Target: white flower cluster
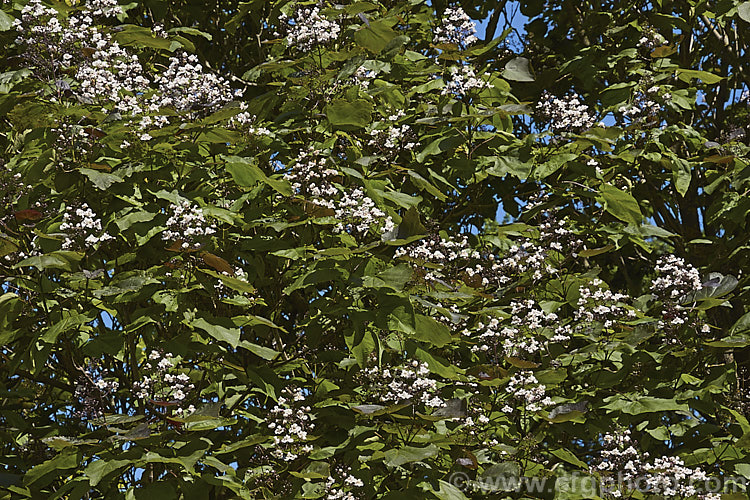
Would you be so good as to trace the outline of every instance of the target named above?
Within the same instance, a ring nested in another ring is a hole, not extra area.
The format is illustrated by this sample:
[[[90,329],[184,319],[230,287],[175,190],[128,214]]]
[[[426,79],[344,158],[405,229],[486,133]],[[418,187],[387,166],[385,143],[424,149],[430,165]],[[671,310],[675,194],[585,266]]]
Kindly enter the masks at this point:
[[[405,247],[401,247],[397,249],[394,256],[397,258],[405,256],[413,260],[441,264],[447,264],[458,259],[481,258],[481,254],[469,246],[469,242],[466,236],[445,239],[439,236],[432,237],[423,239],[418,242]]]
[[[538,225],[539,234],[536,239],[525,237],[510,247],[506,254],[498,263],[498,267],[505,275],[500,277],[500,284],[511,282],[511,278],[531,271],[533,280],[541,280],[544,276],[555,273],[556,269],[548,260],[549,253],[556,252],[565,255],[577,256],[576,251],[584,242],[572,231],[566,227],[567,222],[563,219],[555,220],[552,216],[547,221]],[[526,207],[530,208],[531,202]]]
[[[87,103],[114,103],[116,110],[123,113],[137,114],[142,112],[137,96],[145,92],[149,84],[137,56],[132,55],[118,45],[109,34],[100,32],[93,24],[93,17],[109,17],[122,13],[122,9],[115,3],[108,0],[90,1],[82,12],[72,15],[66,20],[59,20],[55,10],[43,6],[39,0],[33,0],[22,9],[22,18],[15,23],[18,34],[17,43],[25,48],[25,56],[32,65],[46,74],[45,78],[55,78],[58,90],[72,91],[70,85],[60,78],[59,72],[78,66],[75,75],[80,84],[75,90],[80,101]]]
[[[285,22],[287,31],[286,42],[289,47],[296,46],[301,52],[308,52],[317,46],[327,44],[336,40],[339,36],[341,28],[337,22],[326,18],[322,16],[318,7],[301,7],[297,9],[294,18],[290,19],[283,13],[280,17],[280,21]]]
[[[473,331],[479,331],[476,342],[470,349],[474,352],[482,352],[499,359],[503,356],[524,357],[537,353],[546,349],[549,342],[557,343],[569,340],[571,333],[570,325],[558,325],[558,316],[554,313],[547,313],[538,307],[535,301],[531,299],[521,301],[514,301],[510,303],[511,308],[510,325],[503,324],[501,320],[495,317],[490,317],[488,321],[479,322],[474,329],[465,329],[462,333],[467,336],[473,336]]]
[[[462,98],[474,90],[480,90],[486,88],[491,88],[492,84],[482,79],[477,77],[475,69],[472,64],[464,64],[459,66],[454,66],[450,68],[451,77],[446,83],[445,87],[442,89],[441,94],[446,95],[451,94],[457,97]]]
[[[551,218],[540,224],[539,229],[540,233],[539,237],[541,241],[547,244],[551,249],[561,253],[567,251],[574,252],[583,242],[577,237],[573,231],[565,227],[567,223],[564,219],[555,220]]]
[[[55,157],[59,166],[65,168],[67,161],[76,164],[82,161],[91,160],[90,154],[96,149],[96,138],[89,132],[90,128],[75,124],[66,123],[65,121],[59,121],[56,127],[50,128],[50,132],[56,135],[54,146],[55,152],[57,153]]]
[[[226,276],[230,276],[236,279],[245,283],[249,283],[248,279],[248,275],[240,266],[235,266],[233,275],[225,271],[224,270],[221,274]],[[231,289],[225,285],[223,281],[220,278],[214,287],[219,297],[228,297],[231,293]],[[248,295],[246,292],[241,295]]]
[[[108,35],[100,32],[95,28],[89,26],[90,32],[90,38],[86,41],[94,47],[94,51],[90,58],[73,62],[79,62],[79,67],[75,78],[80,82],[79,97],[83,102],[104,104],[108,102],[113,103],[116,110],[122,114],[137,115],[143,112],[139,96],[148,90],[150,81],[144,76],[143,68],[137,56],[129,53]]]
[[[397,156],[401,151],[406,150],[410,151],[417,147],[420,143],[415,140],[415,135],[410,126],[406,124],[398,125],[398,121],[405,116],[404,110],[399,110],[396,114],[392,115],[387,118],[387,128],[375,128],[370,131],[371,139],[368,141],[368,145],[378,149],[381,154],[391,158]]]
[[[353,491],[364,487],[364,481],[351,474],[351,467],[336,467],[329,476],[326,481],[325,488],[327,492],[326,496],[326,500],[355,500],[361,497]]]
[[[365,194],[361,188],[355,188],[353,191],[344,193],[343,197],[335,205],[335,216],[339,221],[335,227],[335,231],[340,232],[346,231],[355,235],[364,235],[373,229],[385,234],[391,231],[396,227],[391,217],[382,210],[378,208],[373,200]]]
[[[205,72],[197,57],[193,54],[189,55],[183,52],[169,59],[169,65],[166,71],[155,77],[155,81],[158,85],[158,91],[151,99],[149,109],[156,110],[166,107],[171,107],[180,112],[192,111],[211,112],[241,95],[241,90],[233,90],[226,79],[213,73]]]
[[[480,252],[471,248],[467,236],[461,236],[445,238],[435,235],[395,250],[394,258],[406,258],[412,261],[415,268],[423,274],[423,279],[428,282],[436,282],[446,277],[453,279],[463,278],[467,281],[480,286],[487,286],[492,282],[496,281],[495,273],[499,267],[494,261],[494,255],[489,255],[485,260]]]
[[[700,468],[692,469],[684,465],[684,461],[678,457],[661,456],[648,463],[649,454],[636,449],[637,443],[632,440],[630,431],[626,429],[615,434],[607,433],[602,438],[603,448],[589,471],[598,473],[601,478],[602,490],[607,498],[618,498],[629,497],[637,490],[650,495],[655,495],[665,498],[683,498],[696,497],[703,500],[719,500],[720,495],[711,493],[704,494],[695,486],[701,483],[706,484],[709,478]]]
[[[15,206],[24,195],[34,198],[32,195],[33,185],[23,183],[23,175],[18,172],[14,173],[10,170],[0,166],[0,206],[4,212],[0,216],[0,222],[8,224],[14,219],[18,220],[19,218],[15,213]],[[32,205],[37,208],[44,208],[41,200],[36,197],[37,201]]]
[[[162,234],[162,239],[166,241],[182,241],[181,245],[183,249],[194,248],[198,248],[202,245],[196,239],[208,236],[216,232],[216,228],[215,224],[209,224],[206,219],[202,209],[196,205],[192,205],[187,199],[178,204],[170,204],[170,209],[171,215],[166,223],[167,228]]]
[[[335,206],[334,199],[339,196],[339,191],[333,184],[333,179],[341,174],[335,169],[328,167],[329,159],[314,151],[308,152],[303,151],[298,155],[289,171],[282,176],[290,183],[294,194],[303,197],[309,202],[319,206],[333,210]]]
[[[309,406],[303,404],[305,397],[303,389],[287,388],[286,392],[287,397],[283,396],[279,397],[277,403],[269,412],[267,427],[272,431],[275,449],[270,454],[277,459],[289,462],[295,460],[301,454],[309,453],[313,449],[312,445],[304,444],[310,432],[314,431],[315,425],[313,421],[314,417]]]
[[[38,69],[47,72],[46,77],[51,78],[55,76],[59,68],[69,66],[72,58],[71,52],[75,50],[75,44],[86,39],[90,26],[93,20],[87,16],[82,29],[77,30],[69,29],[67,22],[59,20],[57,10],[47,7],[39,0],[31,0],[22,8],[20,19],[14,19],[13,26],[18,34],[15,43],[25,48],[24,56],[30,63]],[[76,16],[72,16],[71,22],[77,23],[81,20]]]
[[[521,403],[527,412],[535,412],[540,410],[545,407],[553,404],[552,399],[546,395],[546,386],[540,383],[531,371],[521,371],[511,377],[505,391],[518,403]],[[502,410],[507,413],[512,413],[514,410],[511,406],[506,404]]]
[[[504,284],[512,280],[511,276],[522,274],[528,271],[533,271],[534,275],[534,279],[541,279],[544,271],[553,272],[552,268],[546,264],[547,250],[544,246],[540,245],[529,239],[524,240],[511,246],[506,254],[498,263],[499,267],[504,270],[508,275],[501,277],[501,283]]]
[[[360,86],[364,89],[370,88],[369,87],[371,80],[377,76],[377,72],[373,70],[369,70],[363,66],[359,66],[353,74],[351,78],[352,84]]]
[[[582,102],[577,94],[573,93],[559,98],[545,91],[536,106],[537,113],[542,119],[548,121],[553,131],[558,132],[579,132],[592,127],[596,122],[596,118],[587,105]]]
[[[394,367],[384,368],[377,367],[367,368],[362,371],[362,381],[368,395],[378,398],[379,402],[387,404],[411,403],[418,404],[423,404],[427,407],[438,408],[445,406],[445,402],[439,393],[438,381],[430,377],[430,371],[427,364],[414,360],[409,363]]]
[[[681,301],[690,293],[700,290],[703,286],[699,271],[694,267],[675,255],[671,254],[658,258],[655,269],[659,276],[652,281],[650,289],[656,299],[662,302],[662,315],[663,321],[661,325],[668,330],[676,329],[688,322],[689,311],[680,305]]]
[[[613,497],[622,497],[622,492],[616,488],[618,482],[629,483],[637,479],[638,475],[642,473],[644,465],[643,460],[647,460],[649,456],[647,452],[642,452],[636,449],[637,444],[632,441],[630,430],[626,429],[615,434],[609,433],[605,434],[602,438],[603,447],[594,463],[590,468],[590,473],[600,473],[603,490]]]
[[[103,231],[101,219],[99,219],[94,211],[85,203],[80,208],[67,207],[63,215],[63,221],[60,226],[60,230],[67,234],[62,244],[62,249],[66,250],[75,249],[85,249],[92,248],[99,243],[114,239],[111,235]]]
[[[89,0],[85,9],[63,20],[58,19],[57,11],[46,7],[38,0],[32,0],[23,8],[21,18],[14,23],[19,36],[16,42],[24,48],[24,56],[38,72],[41,79],[54,80],[59,92],[74,93],[79,101],[89,104],[113,105],[114,111],[133,116],[156,112],[165,107],[171,107],[181,112],[188,111],[198,114],[212,111],[235,98],[240,92],[232,90],[225,78],[204,71],[196,56],[183,54],[170,58],[169,68],[160,75],[151,77],[159,86],[149,99],[150,80],[136,55],[119,46],[109,33],[103,32],[93,25],[95,17],[109,17],[123,13],[122,9],[113,0]],[[139,126],[142,130],[151,125],[162,126],[169,122],[165,115],[152,118],[143,117]],[[75,77],[79,85],[69,84],[60,77],[62,72],[70,73],[69,69],[75,69]],[[167,36],[163,30],[155,26],[154,35]],[[141,140],[150,140],[150,135],[144,132],[140,136]]]
[[[248,107],[247,103],[240,101],[239,105],[241,112],[229,119],[229,125],[237,127],[244,127],[247,133],[254,136],[271,135],[271,131],[264,127],[259,127],[255,126],[257,117],[246,111]]]
[[[644,91],[640,91],[636,92],[632,102],[619,108],[618,112],[622,113],[624,117],[634,121],[652,116],[658,114],[661,110],[661,104],[655,100],[659,98],[660,87],[656,86],[652,86]],[[668,101],[671,97],[671,94],[665,93],[661,98]]]
[[[137,398],[161,402],[171,402],[180,403],[185,400],[189,392],[195,388],[187,374],[183,373],[175,374],[175,365],[173,353],[161,353],[153,349],[149,354],[148,361],[142,366],[149,374],[144,375],[140,381],[133,384],[133,390]],[[190,412],[195,410],[188,408],[180,411],[180,415],[185,415],[185,411]]]
[[[465,49],[479,39],[475,35],[477,31],[474,23],[471,19],[460,6],[446,8],[443,14],[440,25],[435,28],[434,33],[433,43],[437,45],[446,44],[451,44],[456,46],[460,49]]]
[[[603,281],[599,279],[593,279],[589,286],[583,286],[579,287],[578,309],[574,312],[576,321],[582,321],[588,323],[596,322],[601,324],[606,330],[610,330],[616,326],[618,322],[624,319],[634,319],[636,316],[636,310],[627,308],[625,304],[631,299],[627,294],[615,293],[603,287]]]
[[[647,28],[642,34],[641,38],[638,41],[638,47],[646,49],[650,51],[658,46],[661,46],[667,43],[666,39],[659,33],[652,28]]]
[[[99,418],[103,416],[105,410],[111,403],[111,399],[119,388],[119,382],[111,378],[103,377],[107,373],[95,365],[91,365],[83,370],[83,376],[79,378],[74,394],[81,404],[81,410],[77,412],[80,417],[87,418]]]
[[[86,13],[95,17],[114,17],[118,15],[123,14],[123,10],[116,0],[87,0],[86,5]]]

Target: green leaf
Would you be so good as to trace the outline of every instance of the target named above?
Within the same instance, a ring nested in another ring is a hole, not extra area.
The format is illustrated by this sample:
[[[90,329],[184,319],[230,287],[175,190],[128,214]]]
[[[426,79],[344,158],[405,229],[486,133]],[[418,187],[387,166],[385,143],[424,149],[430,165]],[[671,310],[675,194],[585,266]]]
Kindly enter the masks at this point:
[[[296,477],[307,479],[327,479],[330,474],[330,466],[327,462],[317,461],[312,461],[300,472],[291,472]]]
[[[690,163],[680,158],[674,157],[670,161],[673,173],[673,177],[676,189],[679,194],[684,197],[688,190],[692,179],[692,173]]]
[[[687,304],[711,298],[717,298],[725,295],[731,292],[738,286],[739,282],[734,276],[728,275],[723,275],[720,273],[712,272],[705,278],[701,288],[697,291],[689,294],[685,297],[681,298],[680,303]]]
[[[155,217],[155,213],[144,211],[138,211],[134,212],[131,212],[126,215],[117,218],[115,222],[120,230],[120,231],[124,231],[131,227],[134,224],[151,221]]]
[[[141,420],[146,417],[143,415],[137,415],[115,414],[108,414],[102,416],[98,418],[93,419],[89,422],[96,425],[120,425],[135,422]]]
[[[357,44],[376,54],[382,51],[397,34],[381,19],[376,21],[370,21],[369,25],[365,25],[354,33],[354,39]]]
[[[239,347],[245,348],[254,354],[266,360],[272,360],[276,358],[280,353],[270,348],[258,345],[245,340],[244,340],[239,343]]]
[[[573,153],[562,153],[560,154],[556,154],[552,156],[545,162],[537,166],[534,170],[534,177],[538,179],[543,179],[551,175],[560,169],[565,164],[578,158],[578,155]]]
[[[737,12],[740,18],[746,22],[750,23],[750,1],[746,1],[737,6]]]
[[[397,237],[400,239],[404,239],[419,235],[424,235],[428,233],[427,229],[421,221],[418,209],[415,207],[410,207],[403,216],[401,222],[398,227]]]
[[[448,197],[427,180],[413,170],[409,170],[408,174],[412,178],[412,182],[419,188],[425,191],[439,199],[443,201],[447,200]]]
[[[750,311],[739,318],[731,327],[728,332],[731,335],[733,335],[750,331]]]
[[[705,342],[705,344],[711,347],[724,348],[742,348],[746,347],[750,345],[750,337],[741,335],[732,336],[726,337],[720,340],[714,341]]]
[[[210,323],[201,317],[192,321],[191,325],[195,328],[203,330],[216,340],[227,343],[235,348],[239,345],[240,339],[240,332],[239,328],[229,328],[219,325]]]
[[[432,489],[432,484],[428,483],[429,482],[422,483],[425,490],[431,493],[439,500],[469,500],[460,489],[455,485],[443,480],[438,480],[438,490]]]
[[[719,82],[725,78],[706,71],[692,70],[678,68],[676,72],[679,79],[689,84],[692,79],[699,79],[706,84],[714,84]]]
[[[53,458],[35,466],[26,473],[23,479],[23,484],[28,486],[37,483],[36,486],[41,487],[46,486],[58,474],[53,475],[52,473],[70,469],[78,467],[81,459],[81,456],[77,448],[70,447],[65,449]],[[49,476],[42,482],[38,482],[49,474]]]
[[[520,82],[533,82],[534,78],[531,71],[530,62],[526,57],[516,57],[505,64],[505,68],[502,73],[504,79]]]
[[[345,335],[344,339],[348,348],[357,361],[360,366],[365,366],[369,355],[374,352],[377,347],[378,342],[371,332],[367,331],[355,331],[349,335]]]
[[[582,476],[580,472],[576,471],[569,472],[562,470],[558,470],[555,485],[555,500],[574,500],[591,499],[600,500],[599,491],[600,493],[599,483],[594,476]]]
[[[443,155],[445,152],[454,150],[465,142],[464,137],[456,131],[452,130],[445,135],[433,140],[417,155],[417,159],[421,164],[428,156],[437,155]]]
[[[0,73],[0,93],[9,93],[13,88],[16,84],[22,81],[27,77],[32,74],[31,70],[24,68],[19,70],[4,72],[6,73]]]
[[[398,291],[403,290],[404,286],[411,278],[413,274],[413,270],[411,266],[406,264],[401,264],[397,266],[390,267],[374,276],[367,276],[363,277],[363,287],[372,288],[389,288]]]
[[[638,203],[632,195],[616,187],[609,184],[602,184],[599,191],[601,196],[600,201],[605,205],[605,210],[617,218],[629,224],[640,225],[641,221],[643,217],[639,207]]]
[[[434,456],[440,451],[433,443],[424,448],[409,446],[401,447],[403,448],[390,449],[385,452],[385,457],[384,462],[387,466],[392,467],[401,466],[408,463],[421,461]]]
[[[585,470],[588,470],[589,466],[569,450],[565,448],[560,448],[555,450],[551,450],[550,454],[568,463]]]
[[[437,321],[433,318],[418,314],[416,317],[416,333],[414,337],[420,341],[427,342],[438,348],[442,347],[451,342],[452,338],[450,333],[450,329],[444,324]]]
[[[742,476],[747,479],[750,479],[750,464],[743,463],[739,463],[734,465],[735,471],[738,474]]]
[[[690,407],[686,404],[677,403],[674,399],[665,399],[646,396],[637,396],[636,399],[629,399],[619,396],[612,396],[604,400],[605,402],[610,401],[603,408],[613,411],[620,411],[627,414],[634,415],[639,415],[645,413],[657,413],[673,411],[690,412]]]
[[[168,29],[168,33],[179,32],[189,34],[189,35],[200,36],[211,42],[212,38],[213,38],[211,34],[202,31],[195,28],[187,27],[176,27],[169,30]]]
[[[46,254],[27,258],[18,263],[13,266],[14,268],[29,267],[35,267],[39,270],[52,269],[62,269],[68,271],[72,271],[72,264],[81,260],[82,254],[70,251],[56,251]]]
[[[87,168],[80,168],[79,170],[82,174],[86,175],[97,188],[104,191],[110,188],[113,184],[125,181],[120,176]]]
[[[12,24],[15,18],[11,16],[4,11],[0,10],[0,31],[7,31],[12,29]]]
[[[220,449],[214,452],[215,455],[222,454],[233,453],[240,449],[249,447],[253,447],[269,439],[267,436],[261,435],[256,435],[254,436],[250,436],[242,440],[224,444]]]
[[[145,439],[149,438],[151,434],[150,428],[148,423],[141,423],[133,428],[122,434],[117,434],[111,437],[110,441],[114,442],[121,441],[131,441]]]
[[[615,246],[611,244],[603,246],[605,247],[591,249],[586,249],[578,252],[579,255],[583,257],[591,257],[605,253],[609,252],[615,248]]]
[[[223,284],[232,289],[241,293],[253,294],[256,290],[252,285],[245,281],[240,280],[231,276],[228,276],[209,269],[197,268],[197,270],[201,272],[221,280]]]
[[[559,423],[574,420],[579,420],[587,411],[588,401],[581,401],[583,402],[565,404],[555,407],[549,414],[547,418],[554,423]]]
[[[132,46],[140,48],[152,48],[164,50],[172,50],[172,41],[155,36],[150,28],[134,25],[126,25],[118,26],[118,31],[114,33],[114,38],[120,45],[127,46]]]
[[[391,311],[388,316],[388,329],[391,331],[396,331],[412,335],[416,333],[416,319],[412,307],[398,306]]]
[[[261,182],[266,184],[284,196],[292,196],[292,189],[288,182],[284,180],[269,178],[257,165],[257,161],[253,158],[246,158],[235,156],[225,156],[226,168],[234,180],[239,186],[246,187],[253,187]]]
[[[482,474],[477,479],[477,481],[484,491],[514,491],[520,483],[520,468],[518,464],[510,461],[493,464],[486,468]]]
[[[113,460],[99,459],[92,462],[84,469],[84,473],[89,479],[89,483],[92,488],[97,486],[104,477],[126,466],[131,464],[131,460]]]
[[[66,311],[64,317],[60,320],[55,322],[44,334],[41,338],[41,341],[51,344],[55,343],[60,334],[93,320],[94,316],[82,314],[75,311]]]
[[[324,108],[330,124],[339,127],[348,127],[363,128],[371,122],[372,106],[370,102],[360,99],[352,101],[340,100],[334,100]]]
[[[488,174],[499,177],[504,177],[508,172],[520,180],[526,180],[531,172],[533,164],[521,161],[518,157],[510,156],[499,156],[493,158],[494,165],[486,170]]]

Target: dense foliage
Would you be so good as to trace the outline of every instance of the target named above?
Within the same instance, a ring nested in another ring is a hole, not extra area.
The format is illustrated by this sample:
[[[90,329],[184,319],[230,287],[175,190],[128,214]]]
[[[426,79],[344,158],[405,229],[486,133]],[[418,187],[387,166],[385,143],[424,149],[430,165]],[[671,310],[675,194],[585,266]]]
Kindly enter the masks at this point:
[[[63,3],[33,0],[3,5],[0,20],[3,68],[0,74],[0,218],[0,399],[0,490],[6,498],[330,498],[702,498],[741,498],[750,473],[750,304],[748,296],[750,157],[746,130],[750,105],[747,70],[750,2],[731,0],[496,1],[224,2],[80,0]],[[483,41],[474,24],[484,19],[488,28]]]

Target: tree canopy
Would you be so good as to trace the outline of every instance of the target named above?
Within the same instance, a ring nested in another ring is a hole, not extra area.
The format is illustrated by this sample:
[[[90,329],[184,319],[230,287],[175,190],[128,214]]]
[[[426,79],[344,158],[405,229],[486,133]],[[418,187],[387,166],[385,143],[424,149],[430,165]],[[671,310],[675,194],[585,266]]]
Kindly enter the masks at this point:
[[[739,0],[360,1],[356,2],[208,1],[25,0],[2,4],[0,92],[0,357],[0,488],[4,498],[65,499],[476,498],[658,498],[741,499],[750,476],[750,291],[744,270],[750,258],[750,169],[748,57],[750,2]]]

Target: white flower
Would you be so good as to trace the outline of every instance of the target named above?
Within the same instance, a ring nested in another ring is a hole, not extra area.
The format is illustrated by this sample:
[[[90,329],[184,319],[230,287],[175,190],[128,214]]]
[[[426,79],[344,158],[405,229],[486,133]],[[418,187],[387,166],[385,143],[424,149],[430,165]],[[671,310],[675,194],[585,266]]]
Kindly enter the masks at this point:
[[[174,241],[183,240],[182,248],[189,248],[191,243],[195,246],[201,245],[195,239],[206,237],[216,232],[216,225],[208,223],[202,209],[195,205],[192,205],[187,199],[177,204],[170,204],[170,211],[171,215],[166,223],[167,228],[162,234],[162,239],[168,241]]]
[[[337,39],[341,30],[339,24],[322,16],[318,7],[299,7],[295,16],[287,26],[287,35],[286,40],[289,47],[296,46],[301,52],[308,52],[314,47],[327,44]],[[286,16],[282,16],[281,21],[287,20]]]
[[[478,40],[475,34],[477,30],[475,24],[460,6],[446,8],[443,14],[440,24],[435,28],[434,33],[433,43],[438,44],[451,44],[455,45],[460,49],[465,49]]]
[[[460,66],[455,66],[450,69],[451,75],[451,79],[447,81],[446,85],[441,92],[442,95],[452,94],[461,97],[465,96],[471,91],[476,89],[491,88],[491,84],[477,77],[473,66],[469,64],[465,64]]]
[[[536,108],[541,118],[549,121],[552,129],[557,132],[567,131],[570,132],[578,132],[592,127],[596,122],[596,118],[590,111],[587,105],[582,102],[577,94],[569,94],[562,98],[556,97],[545,91],[537,105]]]
[[[66,232],[67,235],[62,244],[62,249],[67,250],[77,248],[87,249],[92,247],[101,242],[112,240],[114,238],[106,232],[103,232],[102,222],[94,211],[85,203],[79,208],[67,207],[63,215],[63,221],[60,225],[60,230]]]

